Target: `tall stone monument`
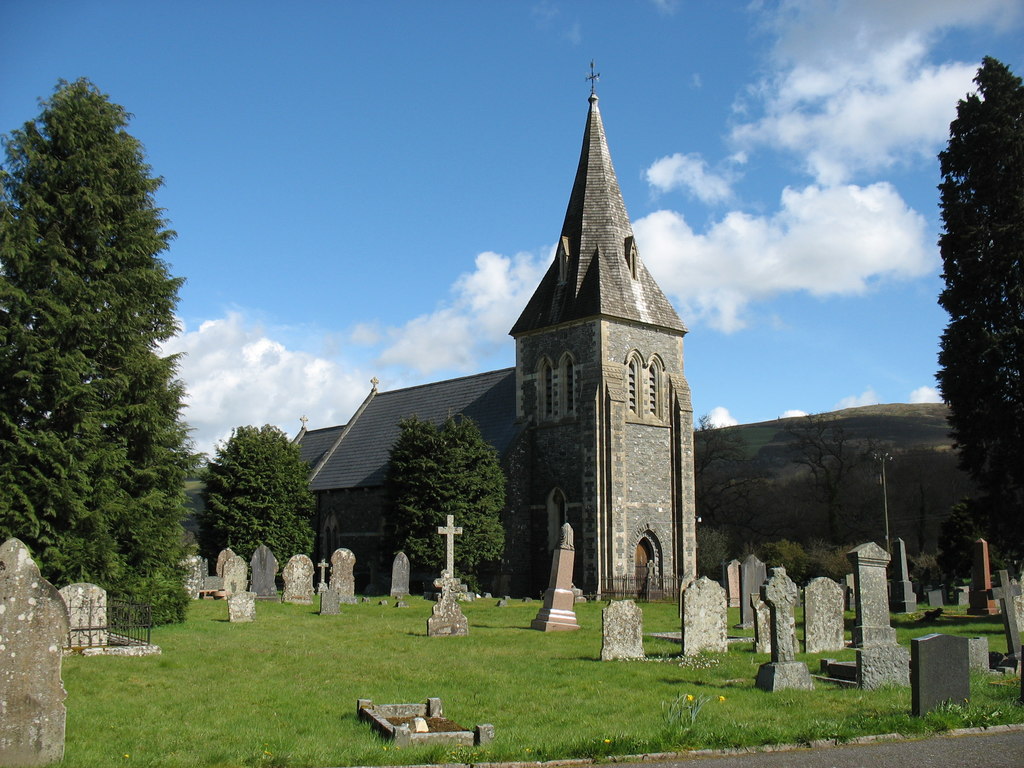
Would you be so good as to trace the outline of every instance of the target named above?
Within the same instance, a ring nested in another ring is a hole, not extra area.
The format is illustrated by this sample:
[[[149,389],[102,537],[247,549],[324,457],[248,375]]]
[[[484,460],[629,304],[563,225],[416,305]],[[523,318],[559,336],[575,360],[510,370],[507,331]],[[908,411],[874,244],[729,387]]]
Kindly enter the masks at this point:
[[[890,607],[893,613],[911,613],[917,610],[917,598],[914,592],[912,583],[909,578],[908,563],[905,542],[900,538],[896,538],[894,544],[893,567],[893,578],[890,584]]]
[[[813,690],[813,684],[806,664],[796,660],[797,646],[794,612],[798,597],[798,589],[783,567],[771,568],[771,576],[761,587],[761,598],[769,607],[771,642],[771,661],[760,666],[756,678],[756,687],[770,692],[787,689]]]
[[[454,526],[454,515],[447,515],[446,526],[438,526],[437,533],[446,537],[446,566],[439,579],[434,581],[434,586],[441,589],[441,596],[432,609],[432,616],[428,619],[427,630],[428,636],[468,636],[468,622],[457,601],[457,591],[460,586],[454,575],[454,535],[462,535],[462,528]]]
[[[256,599],[277,599],[278,595],[276,583],[276,575],[278,571],[278,562],[269,548],[265,545],[261,544],[254,552],[250,562],[252,578],[251,591],[255,593]]]
[[[740,626],[746,628],[752,627],[754,623],[753,609],[750,600],[750,594],[760,594],[760,588],[766,579],[767,575],[766,565],[751,553],[743,562],[741,566],[740,582],[741,596],[740,602],[741,614]]]
[[[356,558],[353,552],[346,548],[338,548],[331,554],[331,571],[329,589],[338,592],[342,604],[356,604],[355,591],[354,570]]]
[[[740,608],[741,592],[740,586],[741,564],[739,560],[734,559],[723,564],[723,573],[722,584],[725,588],[727,593],[729,607]]]
[[[545,591],[543,604],[536,617],[531,623],[531,628],[543,631],[571,631],[579,629],[574,609],[575,596],[572,590],[572,577],[575,557],[574,536],[571,526],[567,522],[562,526],[560,543],[553,553],[549,584],[549,588]]]
[[[974,543],[973,552],[971,588],[969,594],[969,607],[967,613],[971,615],[995,615],[998,611],[995,600],[991,596],[990,591],[992,587],[990,568],[989,548],[987,540],[979,539]]]
[[[390,594],[393,597],[404,597],[410,595],[410,564],[408,558],[404,552],[400,552],[395,555],[392,566],[392,570]]]
[[[45,765],[62,760],[64,753],[66,711],[63,703],[66,695],[61,676],[62,649],[69,629],[67,609],[58,592],[42,575],[22,541],[11,538],[0,547],[0,647],[4,648],[0,656],[0,766],[28,766]]]
[[[854,568],[856,619],[853,635],[853,643],[857,648],[857,681],[860,688],[873,689],[888,684],[909,686],[909,652],[897,644],[895,630],[891,627],[888,606],[886,583],[886,568],[890,559],[889,554],[875,543],[869,542],[848,552],[847,556]]]

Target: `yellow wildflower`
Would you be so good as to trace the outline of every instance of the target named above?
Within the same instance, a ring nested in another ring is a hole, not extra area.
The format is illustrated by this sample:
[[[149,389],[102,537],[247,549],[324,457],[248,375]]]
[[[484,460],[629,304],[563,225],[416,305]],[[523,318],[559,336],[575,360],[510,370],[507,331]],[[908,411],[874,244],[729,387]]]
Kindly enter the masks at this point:
[[[687,694],[686,697],[686,701],[689,702],[693,702],[695,697],[691,694]]]
[[[724,695],[720,695],[718,698],[719,703],[720,702],[722,702],[726,701],[726,697]]]

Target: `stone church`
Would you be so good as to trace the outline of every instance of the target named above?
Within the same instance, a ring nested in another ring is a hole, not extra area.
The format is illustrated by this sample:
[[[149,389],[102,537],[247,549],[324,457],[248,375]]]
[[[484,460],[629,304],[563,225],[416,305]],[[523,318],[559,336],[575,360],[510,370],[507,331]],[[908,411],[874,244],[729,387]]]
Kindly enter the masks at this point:
[[[383,550],[385,502],[383,486],[391,446],[399,433],[398,421],[413,415],[437,423],[456,413],[473,419],[498,453],[507,479],[507,503],[502,517],[507,539],[500,576],[482,588],[503,594],[533,596],[546,587],[551,557],[564,521],[576,531],[575,585],[588,594],[623,595],[644,591],[673,592],[680,579],[696,575],[692,404],[684,369],[683,341],[686,327],[643,263],[613,168],[596,95],[592,91],[579,163],[553,261],[512,330],[516,351],[516,367],[392,391],[377,391],[377,381],[347,424],[308,431],[303,427],[296,439],[311,468],[310,485],[317,498],[317,559],[342,545],[356,553],[358,588],[369,589],[386,584],[393,552]],[[413,564],[413,570],[436,575],[441,564]]]

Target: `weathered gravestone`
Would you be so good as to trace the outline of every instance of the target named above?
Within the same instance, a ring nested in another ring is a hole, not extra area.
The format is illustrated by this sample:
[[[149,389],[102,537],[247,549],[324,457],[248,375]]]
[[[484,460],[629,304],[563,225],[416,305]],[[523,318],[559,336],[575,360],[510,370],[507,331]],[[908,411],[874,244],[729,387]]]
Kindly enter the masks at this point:
[[[199,599],[207,574],[205,570],[205,560],[197,555],[189,555],[182,559],[181,564],[185,572],[185,578],[183,584],[184,589],[191,599]]]
[[[331,556],[331,572],[329,588],[338,592],[342,603],[350,604],[357,603],[354,592],[354,570],[356,558],[353,552],[346,548],[337,548]]]
[[[910,613],[917,610],[917,599],[913,589],[913,585],[909,578],[909,573],[905,542],[900,538],[896,538],[894,543],[893,570],[894,575],[890,585],[890,609],[896,613]]]
[[[69,631],[65,646],[71,648],[100,647],[108,645],[107,606],[107,592],[102,588],[92,583],[75,583],[61,588],[59,592],[68,610]]]
[[[552,555],[552,564],[549,581],[549,588],[545,591],[543,604],[536,617],[531,623],[531,628],[543,631],[571,631],[579,629],[574,609],[575,599],[572,589],[572,577],[575,553],[573,530],[567,522],[562,526],[560,543]]]
[[[939,589],[931,589],[927,591],[927,598],[929,607],[945,607],[944,592],[940,587]]]
[[[1021,638],[1016,606],[1014,598],[1021,593],[1019,586],[1010,579],[1008,571],[1004,569],[997,573],[998,584],[990,590],[991,595],[997,602],[1001,610],[1007,646],[1007,653],[1011,661],[1019,664],[1021,651]]]
[[[1018,632],[1022,635],[1024,635],[1024,593],[1022,593],[1019,582],[1013,580],[1012,584],[1014,584],[1016,589],[1016,593],[1013,598],[1013,602],[1015,607],[1018,626]]]
[[[719,652],[727,652],[727,601],[725,590],[716,582],[703,576],[689,584],[683,594],[683,612],[681,633],[682,649],[683,654],[688,656],[697,654],[704,650]]]
[[[227,598],[229,617],[229,622],[235,623],[244,622],[251,622],[255,620],[255,600],[257,596],[255,592],[243,590],[232,594]]]
[[[770,611],[768,606],[761,598],[760,594],[753,594],[749,596],[754,618],[754,653],[771,653],[770,617]]]
[[[768,605],[770,613],[771,661],[760,666],[757,673],[756,687],[769,692],[787,689],[813,690],[813,683],[806,665],[796,660],[797,646],[794,612],[799,592],[795,584],[787,575],[783,567],[771,568],[771,576],[761,588],[761,598]]]
[[[969,598],[970,586],[958,586],[954,588],[954,601],[957,606],[969,606]]]
[[[722,581],[727,593],[729,607],[740,607],[741,595],[740,584],[741,564],[739,560],[734,559],[723,564],[723,574]]]
[[[327,589],[320,593],[320,615],[340,615],[341,595],[337,590]]]
[[[69,628],[67,609],[58,591],[40,575],[39,569],[22,542],[12,538],[0,546],[0,647],[3,651],[0,655],[0,765],[11,766],[44,765],[62,760],[64,752],[66,710],[63,703],[66,696],[61,677],[62,650]]]
[[[447,515],[446,526],[438,526],[437,533],[446,537],[446,565],[440,579],[434,581],[434,586],[441,589],[441,597],[432,608],[432,614],[428,621],[427,632],[428,636],[468,636],[468,622],[457,601],[457,589],[461,586],[454,576],[454,535],[462,535],[462,528],[454,526],[454,516]]]
[[[895,631],[890,623],[886,585],[886,567],[890,558],[887,552],[872,541],[846,553],[854,568],[856,619],[852,641],[857,648],[857,682],[860,688],[873,689],[888,684],[909,685],[909,652],[897,644]]]
[[[233,554],[226,558],[223,565],[224,595],[227,598],[237,593],[246,591],[248,587],[248,566],[242,557]]]
[[[284,584],[283,601],[287,603],[300,604],[311,604],[313,592],[313,575],[314,567],[311,559],[306,554],[296,554],[288,561],[282,573]]]
[[[912,715],[923,716],[942,703],[951,702],[958,704],[966,703],[970,697],[969,643],[967,638],[942,634],[931,634],[911,639],[911,661]]]
[[[973,637],[967,638],[969,646],[970,669],[986,672],[990,669],[989,658],[988,637]]]
[[[278,563],[271,550],[265,545],[261,544],[254,552],[250,562],[252,576],[251,591],[255,593],[257,599],[278,599],[276,580],[276,575],[278,571]]]
[[[602,642],[601,661],[625,659],[641,659],[645,657],[643,645],[642,611],[632,600],[611,601],[602,612]]]
[[[391,586],[390,595],[394,597],[403,597],[409,595],[410,579],[410,564],[408,558],[404,552],[400,552],[394,556],[392,567]]]
[[[808,583],[804,591],[804,639],[805,653],[815,653],[844,649],[844,585],[826,577],[817,577]]]
[[[742,562],[740,579],[741,597],[740,603],[741,613],[740,626],[746,628],[752,627],[754,622],[753,608],[750,599],[750,595],[758,594],[761,586],[767,578],[767,572],[765,564],[758,559],[755,555],[751,554]]]
[[[229,548],[220,551],[217,558],[215,568],[215,575],[219,577],[223,577],[224,565],[229,558],[235,556],[235,553]]]
[[[974,544],[973,549],[971,586],[969,594],[969,607],[967,613],[971,615],[995,615],[998,611],[995,600],[991,596],[990,591],[992,587],[990,571],[990,563],[988,541],[979,538]]]

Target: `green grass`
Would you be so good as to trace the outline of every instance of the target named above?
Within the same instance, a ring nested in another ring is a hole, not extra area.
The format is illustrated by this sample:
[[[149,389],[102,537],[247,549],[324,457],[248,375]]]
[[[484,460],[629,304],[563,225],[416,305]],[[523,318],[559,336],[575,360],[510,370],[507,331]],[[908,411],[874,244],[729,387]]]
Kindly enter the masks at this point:
[[[918,735],[959,727],[1024,721],[1024,708],[1015,706],[1020,680],[978,676],[973,680],[971,704],[947,707],[924,718],[910,718],[910,690],[905,688],[869,692],[818,683],[815,691],[768,694],[753,687],[758,665],[768,658],[751,652],[749,643],[734,644],[729,654],[682,659],[675,643],[647,638],[648,661],[600,663],[602,602],[578,605],[579,632],[545,634],[527,629],[540,604],[515,602],[499,610],[492,599],[464,605],[471,629],[467,638],[429,638],[424,635],[431,605],[413,597],[407,610],[379,606],[374,602],[343,607],[341,616],[318,616],[311,607],[260,602],[253,624],[229,624],[224,601],[194,601],[186,624],[154,629],[153,638],[164,654],[146,658],[72,657],[63,662],[68,712],[65,766],[323,766],[531,760],[835,739],[890,732]],[[356,718],[356,699],[369,698],[378,703],[420,702],[431,696],[442,697],[446,715],[469,728],[484,722],[496,725],[496,742],[481,748],[395,750]],[[993,650],[1003,643],[999,617],[979,619],[947,615],[933,625],[894,620],[901,642],[932,631],[989,636]],[[645,631],[678,631],[675,605],[647,603],[644,607]],[[704,704],[692,723],[688,707]],[[817,656],[801,656],[815,672]],[[834,656],[854,659],[852,650]]]

